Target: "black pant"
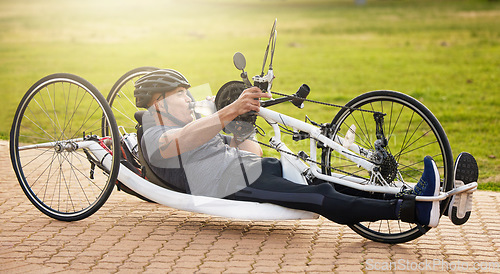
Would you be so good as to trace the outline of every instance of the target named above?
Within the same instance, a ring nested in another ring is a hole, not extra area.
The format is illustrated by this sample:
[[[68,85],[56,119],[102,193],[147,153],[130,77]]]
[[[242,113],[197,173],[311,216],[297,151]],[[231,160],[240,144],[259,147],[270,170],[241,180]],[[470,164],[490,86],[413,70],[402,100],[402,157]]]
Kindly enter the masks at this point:
[[[262,161],[262,174],[256,181],[249,186],[226,198],[229,199],[262,202],[275,204],[289,208],[309,211],[317,213],[339,224],[351,224],[364,221],[370,221],[398,219],[397,207],[398,199],[382,200],[349,195],[336,191],[332,184],[324,182],[316,185],[300,185],[287,180],[282,177],[282,169],[280,161],[274,158],[264,158]]]

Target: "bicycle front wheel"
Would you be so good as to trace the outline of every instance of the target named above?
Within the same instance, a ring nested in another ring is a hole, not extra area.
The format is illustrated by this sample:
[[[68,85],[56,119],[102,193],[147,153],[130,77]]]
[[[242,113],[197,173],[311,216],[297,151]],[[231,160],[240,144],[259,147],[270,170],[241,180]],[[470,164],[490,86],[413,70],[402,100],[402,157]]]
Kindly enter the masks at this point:
[[[428,155],[432,156],[438,167],[441,179],[441,191],[449,191],[453,185],[453,162],[451,149],[446,135],[442,127],[434,115],[422,104],[415,99],[402,93],[391,91],[374,91],[360,95],[346,104],[349,108],[344,108],[333,118],[333,138],[337,136],[351,140],[366,151],[375,152],[374,143],[376,139],[376,125],[373,113],[360,111],[365,110],[381,112],[386,114],[384,118],[383,130],[388,141],[386,149],[388,155],[378,167],[385,183],[395,186],[413,187],[419,180],[423,172],[423,158]],[[390,243],[400,243],[415,239],[427,232],[430,228],[394,220],[381,220],[383,221],[358,223],[350,226],[355,232],[366,238],[376,241]],[[360,167],[330,148],[325,148],[322,153],[322,163],[332,169],[322,169],[325,174],[336,172],[344,176],[354,176],[359,179],[365,180],[365,183],[377,183],[377,180],[373,180],[373,174]],[[448,200],[444,200],[441,204],[441,215],[445,210]],[[346,134],[352,136],[346,138]],[[341,191],[342,187],[338,187]]]
[[[22,189],[31,202],[43,213],[53,218],[64,221],[74,221],[83,219],[95,213],[105,202],[111,193],[117,177],[119,168],[119,136],[117,126],[110,108],[102,94],[89,82],[75,75],[64,73],[58,73],[42,78],[30,88],[21,101],[15,115],[10,134],[10,150],[12,165]],[[111,168],[101,171],[97,166],[99,161],[91,160],[92,152],[78,147],[78,143],[86,136],[93,136],[94,141],[100,139],[96,136],[104,131],[110,132],[106,142],[111,152]],[[101,128],[103,124],[108,125],[106,129]]]

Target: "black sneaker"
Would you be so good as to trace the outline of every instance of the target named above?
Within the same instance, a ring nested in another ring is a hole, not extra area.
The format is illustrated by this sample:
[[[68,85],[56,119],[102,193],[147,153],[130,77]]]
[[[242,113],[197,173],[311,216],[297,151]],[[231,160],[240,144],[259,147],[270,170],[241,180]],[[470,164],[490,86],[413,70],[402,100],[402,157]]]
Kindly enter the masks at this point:
[[[418,196],[439,196],[440,178],[439,172],[436,165],[434,161],[429,155],[424,158],[424,171],[421,178],[417,184],[414,188],[414,194]],[[416,202],[415,204],[417,221],[422,225],[426,225],[430,227],[435,227],[438,225],[440,216],[439,201],[434,201],[432,202]]]
[[[474,157],[470,154],[466,152],[461,152],[457,158],[455,164],[454,172],[455,176],[455,187],[459,187],[473,182],[477,182],[479,172],[477,163]],[[470,193],[464,193],[458,194],[453,196],[448,208],[448,215],[453,224],[457,225],[461,225],[465,223],[469,219],[472,209],[472,192]]]

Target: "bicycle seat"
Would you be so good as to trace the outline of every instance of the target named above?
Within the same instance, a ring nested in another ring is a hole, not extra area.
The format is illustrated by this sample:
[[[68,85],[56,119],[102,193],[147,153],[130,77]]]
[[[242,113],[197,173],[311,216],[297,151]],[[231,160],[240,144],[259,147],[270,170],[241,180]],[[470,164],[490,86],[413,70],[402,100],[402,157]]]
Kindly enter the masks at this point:
[[[182,189],[171,184],[157,175],[153,170],[146,159],[143,154],[142,141],[143,133],[143,117],[148,111],[138,111],[134,113],[134,117],[138,123],[137,127],[138,151],[138,155],[139,161],[141,165],[142,176],[150,182],[162,187],[175,191],[189,194],[189,189]]]

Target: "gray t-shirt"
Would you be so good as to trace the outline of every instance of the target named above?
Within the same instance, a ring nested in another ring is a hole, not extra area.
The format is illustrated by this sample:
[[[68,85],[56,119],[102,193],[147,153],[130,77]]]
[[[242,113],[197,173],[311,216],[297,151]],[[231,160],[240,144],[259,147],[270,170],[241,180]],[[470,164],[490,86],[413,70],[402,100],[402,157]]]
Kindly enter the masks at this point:
[[[250,152],[242,151],[230,146],[224,142],[223,135],[218,134],[204,144],[190,151],[185,152],[178,156],[166,159],[161,156],[159,149],[159,139],[164,132],[178,127],[159,126],[158,125],[145,128],[142,140],[143,153],[156,175],[175,185],[183,184],[182,180],[187,181],[191,194],[218,198],[222,198],[232,194],[244,188],[249,184],[253,183],[261,174],[262,170],[261,161],[260,157]],[[242,163],[248,180],[245,179],[241,163]],[[182,139],[178,139],[179,146],[182,146]],[[182,173],[181,164],[185,174],[184,179]],[[175,139],[170,145],[176,146]]]

